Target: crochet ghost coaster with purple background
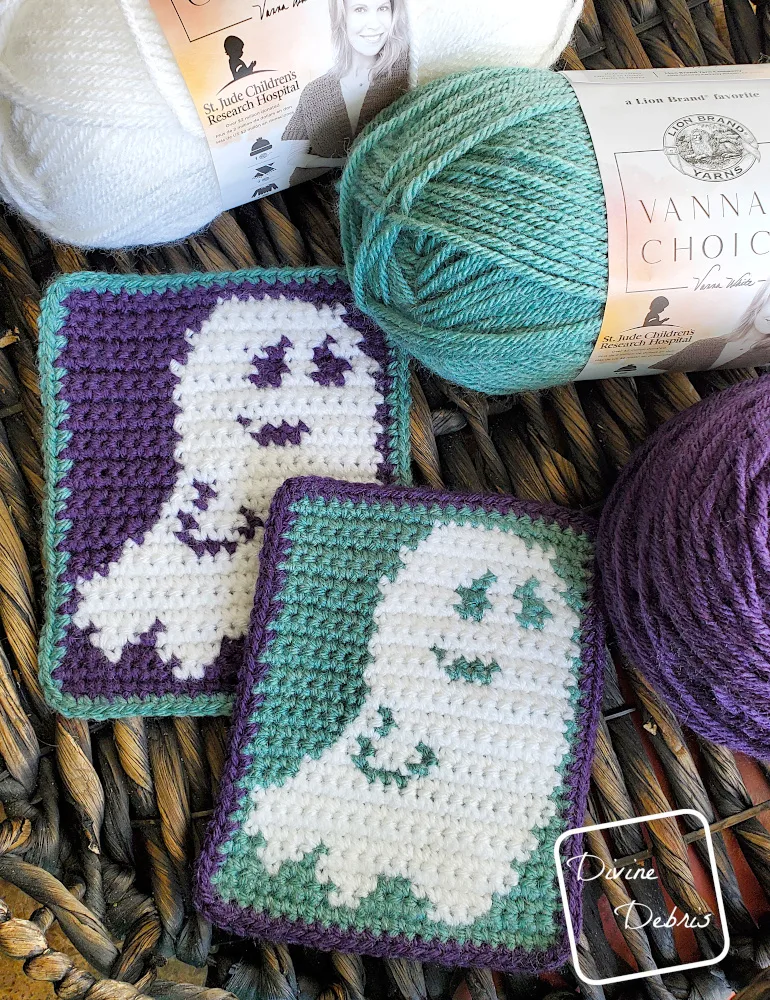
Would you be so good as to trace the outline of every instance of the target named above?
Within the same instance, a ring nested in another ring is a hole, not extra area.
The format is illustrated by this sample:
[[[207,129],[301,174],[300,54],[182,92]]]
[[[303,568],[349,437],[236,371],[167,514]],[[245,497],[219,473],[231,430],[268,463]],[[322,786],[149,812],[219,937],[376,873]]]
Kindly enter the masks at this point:
[[[62,714],[106,718],[138,714],[220,714],[229,712],[253,600],[265,517],[274,491],[290,476],[321,474],[358,482],[404,482],[409,476],[407,363],[387,347],[383,334],[353,306],[350,293],[337,271],[316,268],[148,278],[85,274],[67,276],[53,284],[45,297],[41,321],[40,363],[45,422],[47,603],[40,657],[40,677],[48,701]]]
[[[560,966],[569,954],[553,852],[559,833],[582,825],[602,684],[604,633],[594,600],[593,523],[571,512],[503,498],[303,478],[285,484],[275,495],[266,530],[260,576],[234,714],[229,758],[197,873],[196,902],[205,917],[235,933],[338,950],[531,972]],[[580,921],[580,893],[575,872],[566,872],[572,917]]]

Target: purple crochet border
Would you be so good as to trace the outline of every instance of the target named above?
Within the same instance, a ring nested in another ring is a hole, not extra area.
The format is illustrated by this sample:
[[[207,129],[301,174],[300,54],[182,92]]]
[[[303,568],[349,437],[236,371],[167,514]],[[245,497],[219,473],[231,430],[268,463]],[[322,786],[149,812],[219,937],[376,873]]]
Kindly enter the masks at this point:
[[[215,810],[197,865],[195,884],[195,907],[216,925],[243,936],[258,937],[330,950],[357,952],[378,957],[401,957],[452,965],[488,967],[505,972],[537,973],[561,967],[569,958],[569,944],[564,914],[558,940],[546,950],[537,952],[484,945],[449,943],[397,935],[342,930],[322,925],[259,914],[216,896],[211,880],[222,864],[221,850],[239,829],[233,817],[241,802],[242,787],[252,756],[242,748],[250,746],[259,726],[251,721],[262,700],[254,691],[268,668],[259,659],[274,635],[270,626],[280,613],[282,603],[270,599],[283,589],[287,574],[278,568],[291,548],[287,535],[296,519],[289,507],[299,499],[345,499],[361,502],[391,502],[398,505],[423,504],[525,516],[596,537],[596,522],[587,516],[560,508],[506,497],[452,493],[423,488],[353,484],[315,477],[302,477],[287,481],[275,494],[266,527],[262,555],[262,565],[230,732],[228,757]],[[580,681],[582,724],[566,780],[571,795],[565,829],[574,829],[582,825],[589,788],[591,762],[600,712],[605,662],[605,631],[594,570],[581,632],[583,670]],[[570,869],[564,874],[576,937],[582,924],[582,895],[576,874]],[[582,851],[582,837],[576,839],[577,852]]]
[[[350,289],[342,280],[280,280],[235,279],[216,284],[198,282],[192,274],[183,286],[153,288],[150,278],[139,290],[132,287],[104,290],[84,288],[71,291],[62,302],[66,315],[58,334],[67,337],[54,364],[62,375],[56,397],[68,407],[62,427],[74,433],[60,456],[73,465],[56,485],[69,489],[69,500],[55,517],[72,522],[60,547],[71,556],[59,582],[73,584],[80,577],[90,578],[118,556],[127,537],[140,540],[153,524],[161,505],[173,486],[175,472],[173,423],[176,410],[172,398],[174,379],[167,367],[171,358],[183,363],[187,355],[186,329],[198,330],[221,300],[281,298],[344,308],[343,321],[361,335],[361,349],[378,364],[374,382],[385,402],[377,406],[375,418],[382,426],[375,443],[383,458],[378,471],[378,480],[391,483],[399,479],[391,455],[391,437],[396,417],[389,403],[395,382],[389,370],[389,351],[383,333],[355,307]],[[145,700],[150,710],[156,698],[167,694],[200,697],[230,692],[234,688],[243,648],[243,640],[227,640],[202,680],[176,681],[154,651],[152,632],[139,643],[125,648],[117,664],[108,664],[83,631],[69,621],[62,643],[66,652],[52,674],[63,695],[111,699],[135,697]],[[99,434],[90,417],[91,407],[114,407],[120,403],[126,428],[121,437],[137,464],[135,482],[116,484],[135,499],[136,512],[123,534],[109,520],[109,505],[102,501],[116,485],[112,479],[102,488],[93,468],[114,463],[114,446],[108,433]],[[154,438],[162,454],[149,456],[161,463],[163,475],[152,461],[142,475],[140,446],[148,432],[147,402],[136,389],[143,372],[151,371],[168,392],[154,416],[157,422]],[[109,330],[115,350],[125,355],[125,370],[119,378],[105,380],[102,360],[103,340],[93,338],[94,322],[112,317]],[[123,335],[120,324],[128,310],[146,317],[143,369],[130,354],[134,343]],[[75,591],[57,608],[57,614],[73,615],[79,600]],[[97,372],[96,383],[88,384],[88,371]]]

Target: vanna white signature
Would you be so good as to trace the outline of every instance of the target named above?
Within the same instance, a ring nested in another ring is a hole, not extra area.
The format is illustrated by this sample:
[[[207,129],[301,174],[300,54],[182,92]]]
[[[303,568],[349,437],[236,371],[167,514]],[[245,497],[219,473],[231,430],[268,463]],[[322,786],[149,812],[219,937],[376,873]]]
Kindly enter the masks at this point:
[[[300,6],[308,0],[292,0],[291,4],[284,3],[269,5],[269,0],[258,0],[252,6],[258,10],[260,20],[264,20],[269,17],[275,16],[279,14]]]
[[[749,287],[753,287],[756,283],[750,272],[745,272],[739,277],[721,277],[722,266],[715,263],[703,277],[694,277],[694,291],[701,291],[717,289],[727,289]]]

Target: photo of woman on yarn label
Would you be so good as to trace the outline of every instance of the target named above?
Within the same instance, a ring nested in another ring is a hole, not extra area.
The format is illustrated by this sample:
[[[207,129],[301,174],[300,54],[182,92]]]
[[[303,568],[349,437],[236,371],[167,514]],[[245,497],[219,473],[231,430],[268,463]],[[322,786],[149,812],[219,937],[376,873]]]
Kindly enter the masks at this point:
[[[335,64],[329,71],[312,81],[302,90],[297,108],[282,135],[283,143],[303,144],[292,160],[296,165],[290,179],[292,185],[314,178],[328,169],[343,166],[354,138],[376,115],[406,91],[408,86],[408,36],[403,0],[329,0],[329,8]]]
[[[723,337],[716,337],[695,342],[683,348],[664,360],[650,366],[654,369],[664,371],[689,371],[741,367],[756,367],[770,364],[770,281],[765,281],[732,332]]]
[[[762,65],[694,69],[567,73],[585,116],[599,167],[607,212],[608,257],[606,299],[602,325],[589,360],[577,377],[587,379],[770,365],[770,84],[770,67]]]
[[[239,206],[343,166],[355,138],[372,119],[408,90],[410,69],[407,0],[232,0],[180,5],[178,0],[150,0],[198,114],[220,190],[223,209]]]

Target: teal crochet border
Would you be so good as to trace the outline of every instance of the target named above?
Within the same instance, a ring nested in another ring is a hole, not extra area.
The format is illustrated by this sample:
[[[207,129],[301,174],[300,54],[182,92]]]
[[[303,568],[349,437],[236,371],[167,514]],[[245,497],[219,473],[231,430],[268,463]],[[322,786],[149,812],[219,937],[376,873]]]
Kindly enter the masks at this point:
[[[271,596],[271,606],[280,609],[269,625],[270,641],[258,655],[260,664],[268,668],[254,690],[258,707],[247,723],[258,728],[251,744],[237,748],[251,763],[237,784],[239,806],[229,817],[235,831],[217,850],[223,862],[210,882],[222,900],[276,919],[288,918],[344,931],[382,933],[434,940],[530,950],[549,947],[557,937],[561,903],[556,885],[541,886],[543,872],[551,873],[554,841],[565,828],[570,791],[565,782],[587,707],[583,702],[580,679],[584,664],[578,656],[570,661],[575,682],[568,696],[575,715],[565,728],[569,749],[557,769],[563,781],[550,792],[557,805],[556,815],[538,833],[538,846],[520,870],[521,880],[506,894],[496,894],[489,912],[463,927],[452,927],[425,916],[424,905],[405,878],[381,879],[376,890],[355,908],[328,904],[329,887],[314,879],[318,848],[298,862],[285,861],[277,875],[268,875],[254,853],[255,838],[242,830],[251,808],[250,793],[254,788],[281,784],[297,771],[306,755],[316,760],[356,715],[364,699],[363,677],[382,575],[394,580],[402,547],[413,548],[439,524],[469,524],[514,533],[530,544],[551,545],[555,553],[552,565],[564,583],[565,599],[582,621],[574,636],[582,657],[581,629],[587,608],[587,591],[592,575],[593,548],[587,535],[525,516],[418,503],[398,506],[386,502],[366,504],[363,513],[350,517],[357,505],[348,500],[298,499],[287,511],[293,520],[285,536],[286,548],[278,568],[286,576],[279,590]],[[328,587],[323,613],[340,612],[346,600],[357,602],[342,647],[333,658],[336,670],[312,660],[314,678],[330,691],[345,690],[345,698],[330,698],[331,710],[324,712],[320,691],[313,698],[310,717],[301,716],[301,691],[306,689],[305,664],[312,661],[296,648],[298,622],[312,632],[305,594],[321,586]],[[355,563],[355,571],[327,581],[324,567],[314,567],[305,549],[316,536],[339,540]],[[368,570],[365,538],[376,538],[376,569]],[[313,899],[311,911],[303,911],[298,897]],[[288,720],[281,707],[288,703],[293,707]],[[344,714],[335,714],[338,704],[344,704]],[[395,923],[388,914],[399,914]]]
[[[98,272],[78,272],[62,276],[50,284],[41,302],[38,355],[43,421],[42,447],[45,470],[43,509],[43,556],[46,584],[43,625],[38,656],[39,678],[47,703],[62,715],[100,720],[124,718],[136,715],[167,716],[218,716],[231,714],[234,698],[232,694],[137,696],[116,698],[76,696],[65,693],[53,675],[64,653],[60,644],[71,617],[58,611],[73,588],[61,580],[70,554],[58,549],[72,523],[56,517],[65,508],[70,491],[59,484],[72,465],[61,456],[72,435],[66,428],[68,405],[58,397],[63,371],[56,363],[66,339],[62,332],[69,314],[64,301],[74,291],[86,291],[142,294],[200,286],[215,286],[248,281],[274,284],[294,282],[348,282],[343,269],[312,267],[296,269],[291,268],[246,269],[232,272],[179,274],[158,276],[116,275]],[[390,373],[394,384],[388,400],[395,417],[390,436],[390,453],[399,481],[408,486],[411,482],[409,411],[411,403],[408,356],[390,343],[393,356]]]

